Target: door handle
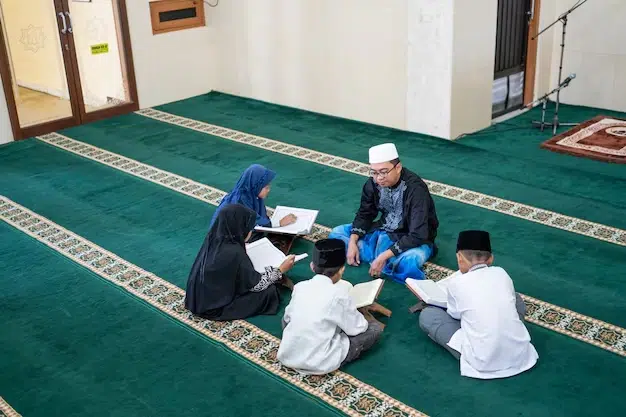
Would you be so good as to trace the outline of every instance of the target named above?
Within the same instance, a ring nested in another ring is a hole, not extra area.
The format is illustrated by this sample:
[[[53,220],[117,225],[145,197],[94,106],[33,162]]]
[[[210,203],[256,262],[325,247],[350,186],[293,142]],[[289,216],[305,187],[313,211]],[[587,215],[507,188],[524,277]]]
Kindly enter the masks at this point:
[[[68,29],[67,22],[65,18],[65,15],[61,12],[59,12],[58,15],[60,16],[63,23],[63,28],[61,29],[61,33],[65,35],[66,34]]]
[[[70,26],[69,24],[68,32],[71,34],[73,33],[73,26],[72,19],[70,13],[71,12],[65,12],[69,21]]]

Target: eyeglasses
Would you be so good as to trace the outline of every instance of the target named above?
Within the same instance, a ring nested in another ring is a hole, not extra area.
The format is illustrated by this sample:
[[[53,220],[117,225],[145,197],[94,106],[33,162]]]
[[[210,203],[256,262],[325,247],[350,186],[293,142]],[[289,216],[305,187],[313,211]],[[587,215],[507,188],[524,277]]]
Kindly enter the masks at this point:
[[[394,163],[392,168],[390,169],[383,169],[379,171],[371,170],[370,168],[369,175],[374,178],[380,177],[381,178],[385,178],[398,164],[399,163]]]

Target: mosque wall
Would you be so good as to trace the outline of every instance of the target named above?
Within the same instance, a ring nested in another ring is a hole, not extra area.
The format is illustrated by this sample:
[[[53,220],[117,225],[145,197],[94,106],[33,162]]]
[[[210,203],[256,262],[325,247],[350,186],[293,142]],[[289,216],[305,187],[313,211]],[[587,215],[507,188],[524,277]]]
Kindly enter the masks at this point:
[[[406,128],[406,121],[408,1],[350,0],[221,0],[218,7],[207,11],[217,32],[217,55],[214,60],[218,76],[216,84],[217,90],[270,102],[401,129]]]
[[[313,2],[302,0],[221,0],[217,8],[206,6],[207,26],[154,36],[151,29],[148,0],[132,0],[127,3],[140,106],[145,108],[205,93],[213,89],[247,97],[356,120],[448,138],[485,127],[490,123],[490,98],[493,61],[496,0],[433,0],[381,2],[377,0],[320,0]],[[562,93],[563,102],[626,111],[626,27],[623,23],[626,7],[624,0],[592,0],[576,10],[569,19],[563,74],[575,72],[578,78]],[[561,31],[560,24],[540,38],[535,91],[538,97],[556,84]],[[543,0],[540,27],[544,27],[578,0]],[[12,136],[4,94],[0,88],[0,143],[11,141]]]
[[[153,35],[150,17],[149,4],[150,0],[126,0],[139,100],[141,108],[154,106],[206,93],[214,88],[216,68],[215,57],[215,33],[210,23],[203,27]],[[213,9],[206,6],[207,21],[211,19]],[[230,2],[222,0],[219,7]]]
[[[562,103],[597,107],[626,112],[626,0],[593,0],[586,3],[569,15],[567,24],[563,70],[563,78],[572,73],[576,73],[576,78],[561,94]],[[562,25],[558,23],[544,35],[540,43],[540,58],[537,73],[536,95],[540,96],[558,84],[558,73]],[[545,27],[579,0],[544,0],[542,4],[540,28]]]
[[[487,127],[491,121],[491,90],[495,42],[495,15],[497,0],[474,0],[470,3],[459,0],[381,1],[375,0],[319,0],[314,2],[303,0],[230,0],[208,10],[217,33],[217,90],[252,98],[313,111],[445,138],[453,138],[458,134]]]

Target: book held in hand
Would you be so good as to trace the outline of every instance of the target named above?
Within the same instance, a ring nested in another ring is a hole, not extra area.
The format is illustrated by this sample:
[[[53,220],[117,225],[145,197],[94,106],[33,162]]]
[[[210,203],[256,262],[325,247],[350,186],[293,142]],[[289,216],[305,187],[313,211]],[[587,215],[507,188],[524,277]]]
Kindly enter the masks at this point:
[[[305,235],[310,234],[316,219],[319,211],[306,209],[283,206],[277,206],[271,218],[272,227],[255,226],[255,230],[265,232],[285,234],[296,235]],[[295,223],[282,227],[280,225],[280,220],[289,215],[293,214],[297,219]]]
[[[277,268],[284,262],[287,256],[272,244],[269,239],[263,238],[259,240],[248,244],[246,244],[246,251],[253,264],[255,270],[260,273],[264,273],[266,267],[271,266]],[[295,262],[297,262],[308,257],[308,254],[304,254],[296,255]]]
[[[375,280],[354,285],[347,281],[341,280],[334,284],[343,288],[348,292],[358,308],[366,307],[375,304],[377,298],[384,284],[384,279],[375,279]]]
[[[436,282],[431,280],[418,280],[410,278],[406,279],[405,284],[412,293],[427,304],[445,308],[447,308],[447,301],[448,295],[446,286],[452,276],[451,276]]]

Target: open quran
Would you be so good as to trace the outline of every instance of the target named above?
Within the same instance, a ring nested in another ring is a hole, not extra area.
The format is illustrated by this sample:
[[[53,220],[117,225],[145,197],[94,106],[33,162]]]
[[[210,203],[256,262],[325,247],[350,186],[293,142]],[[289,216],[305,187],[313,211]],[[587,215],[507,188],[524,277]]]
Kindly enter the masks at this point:
[[[277,206],[271,218],[272,227],[255,226],[255,230],[264,232],[295,235],[305,235],[310,234],[317,217],[319,211],[306,209],[283,206]],[[287,226],[280,227],[280,220],[289,215],[292,214],[297,218],[296,222]]]
[[[264,273],[266,267],[271,266],[277,268],[283,263],[287,256],[276,247],[272,243],[269,239],[263,238],[259,240],[248,244],[246,244],[246,251],[256,271],[260,273]],[[308,254],[304,254],[296,255],[295,262],[297,262],[308,257]]]
[[[418,280],[410,278],[406,279],[405,284],[410,291],[417,297],[425,303],[431,305],[446,308],[448,295],[446,287],[451,277],[446,278],[436,282],[431,280]]]

